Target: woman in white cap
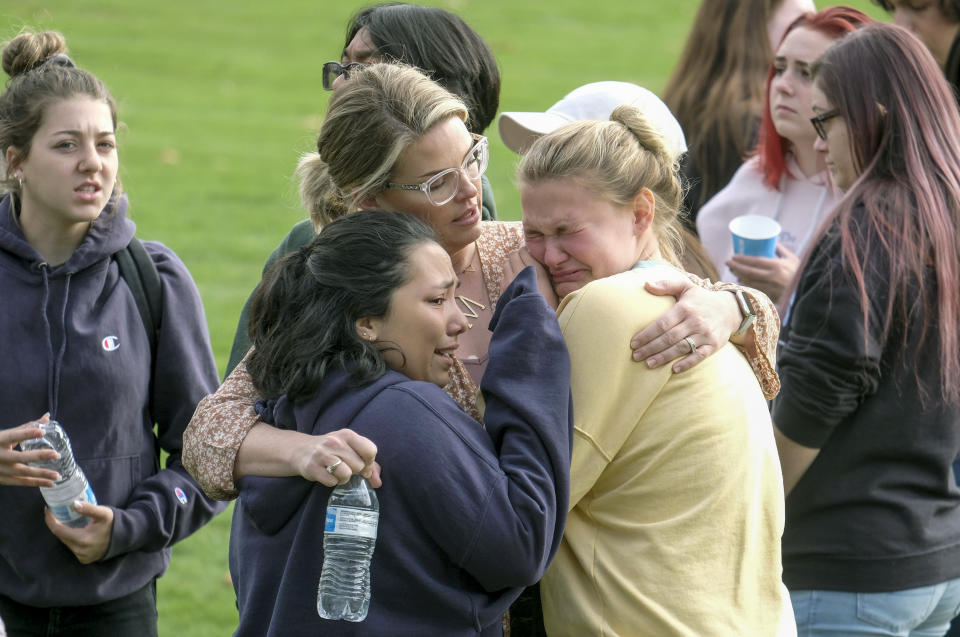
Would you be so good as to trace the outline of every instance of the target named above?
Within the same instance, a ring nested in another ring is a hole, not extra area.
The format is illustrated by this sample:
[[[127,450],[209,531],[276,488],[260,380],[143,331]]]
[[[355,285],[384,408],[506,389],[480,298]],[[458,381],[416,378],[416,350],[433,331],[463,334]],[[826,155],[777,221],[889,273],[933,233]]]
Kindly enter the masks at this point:
[[[637,107],[663,136],[669,150],[679,157],[688,150],[682,128],[667,106],[653,93],[645,88],[632,83],[616,81],[600,81],[578,87],[544,112],[503,112],[498,121],[499,132],[506,146],[521,155],[537,138],[573,121],[588,120],[606,120],[618,105],[631,105]],[[681,260],[685,270],[700,277],[715,281],[719,279],[718,273],[697,237],[685,227],[680,229],[683,246]]]
[[[682,189],[676,155],[636,107],[619,106],[608,120],[570,123],[538,139],[527,151],[518,170],[526,244],[532,256],[547,269],[560,301],[559,321],[571,358],[571,387],[575,408],[570,483],[570,510],[561,546],[541,583],[545,628],[548,635],[795,635],[789,596],[780,578],[780,541],[784,518],[783,488],[772,426],[764,395],[745,357],[730,344],[685,374],[673,374],[669,368],[652,369],[632,363],[620,352],[635,323],[653,323],[674,301],[647,293],[646,284],[678,273],[679,219]]]

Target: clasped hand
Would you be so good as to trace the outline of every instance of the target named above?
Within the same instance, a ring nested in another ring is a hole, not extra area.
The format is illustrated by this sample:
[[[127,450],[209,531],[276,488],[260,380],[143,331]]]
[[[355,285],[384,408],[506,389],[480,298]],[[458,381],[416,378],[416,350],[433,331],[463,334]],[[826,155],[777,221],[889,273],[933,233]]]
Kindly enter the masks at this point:
[[[21,442],[40,437],[44,434],[38,425],[49,422],[49,415],[45,414],[41,418],[10,429],[0,430],[0,484],[11,486],[36,487],[52,487],[60,477],[57,471],[31,466],[32,463],[57,460],[60,455],[52,449],[25,451],[17,449]],[[98,560],[106,553],[111,535],[114,516],[112,508],[84,502],[79,504],[75,510],[91,519],[90,523],[84,528],[71,528],[57,521],[49,509],[45,511],[45,521],[50,531],[71,550],[80,562],[86,564]]]

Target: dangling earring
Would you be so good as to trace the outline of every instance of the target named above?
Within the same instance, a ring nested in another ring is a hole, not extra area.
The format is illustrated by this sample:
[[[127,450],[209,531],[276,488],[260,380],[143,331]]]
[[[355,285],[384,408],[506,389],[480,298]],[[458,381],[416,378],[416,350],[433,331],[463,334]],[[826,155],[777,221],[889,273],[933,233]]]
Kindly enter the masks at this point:
[[[12,176],[17,179],[19,188],[22,192],[23,185],[23,181],[22,174],[18,172]]]

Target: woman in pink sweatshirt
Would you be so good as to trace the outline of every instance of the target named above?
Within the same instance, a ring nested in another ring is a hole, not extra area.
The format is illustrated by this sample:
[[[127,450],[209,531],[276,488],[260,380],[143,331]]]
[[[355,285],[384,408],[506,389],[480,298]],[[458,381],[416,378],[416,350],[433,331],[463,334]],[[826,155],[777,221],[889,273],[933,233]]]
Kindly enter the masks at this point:
[[[792,280],[810,239],[831,210],[838,198],[828,177],[823,160],[812,148],[816,134],[808,119],[812,116],[810,66],[833,42],[872,20],[860,11],[847,7],[832,7],[816,13],[806,13],[791,24],[777,50],[768,77],[768,88],[756,155],[743,164],[728,185],[704,205],[697,218],[698,235],[723,280],[735,282],[762,290],[775,302],[779,302],[784,290]],[[782,228],[775,256],[771,258],[734,255],[728,223],[734,218],[747,213],[775,218]]]

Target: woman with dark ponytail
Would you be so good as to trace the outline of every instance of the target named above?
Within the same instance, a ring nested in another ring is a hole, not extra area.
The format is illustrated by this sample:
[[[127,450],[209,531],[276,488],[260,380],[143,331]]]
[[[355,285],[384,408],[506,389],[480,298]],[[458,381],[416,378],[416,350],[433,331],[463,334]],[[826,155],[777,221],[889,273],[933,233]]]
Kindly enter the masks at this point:
[[[0,98],[0,294],[4,300],[0,318],[0,404],[4,406],[0,437],[0,611],[10,636],[63,634],[143,637],[157,634],[155,580],[166,570],[172,545],[198,529],[223,507],[207,499],[180,463],[182,433],[200,398],[217,386],[217,376],[199,294],[183,263],[163,244],[144,241],[141,265],[149,259],[160,289],[163,310],[150,334],[116,256],[134,242],[134,224],[126,218],[127,202],[117,179],[116,107],[103,82],[73,64],[60,33],[22,33],[3,47],[2,64],[10,79]],[[72,506],[82,527],[67,526],[52,515],[36,487],[53,487],[58,472],[32,465],[56,458],[56,451],[19,451],[19,444],[42,435],[38,422],[58,420],[71,439],[75,459],[87,477],[96,500]],[[165,468],[160,469],[160,449],[169,453]]]
[[[502,616],[522,588],[538,580],[559,546],[566,516],[570,443],[569,362],[554,312],[538,292],[533,267],[522,271],[504,292],[493,318],[488,377],[483,380],[486,408],[485,428],[471,418],[443,390],[454,367],[453,353],[469,324],[456,302],[458,278],[449,256],[428,226],[411,215],[369,210],[349,214],[327,224],[312,243],[273,266],[254,296],[250,323],[253,347],[245,362],[255,387],[266,399],[257,408],[265,423],[319,437],[344,427],[377,443],[379,460],[391,477],[378,489],[381,511],[371,568],[369,612],[362,623],[326,620],[317,615],[317,587],[323,563],[324,513],[332,490],[303,477],[241,476],[230,545],[230,562],[240,615],[237,637],[340,635],[499,635]]]

